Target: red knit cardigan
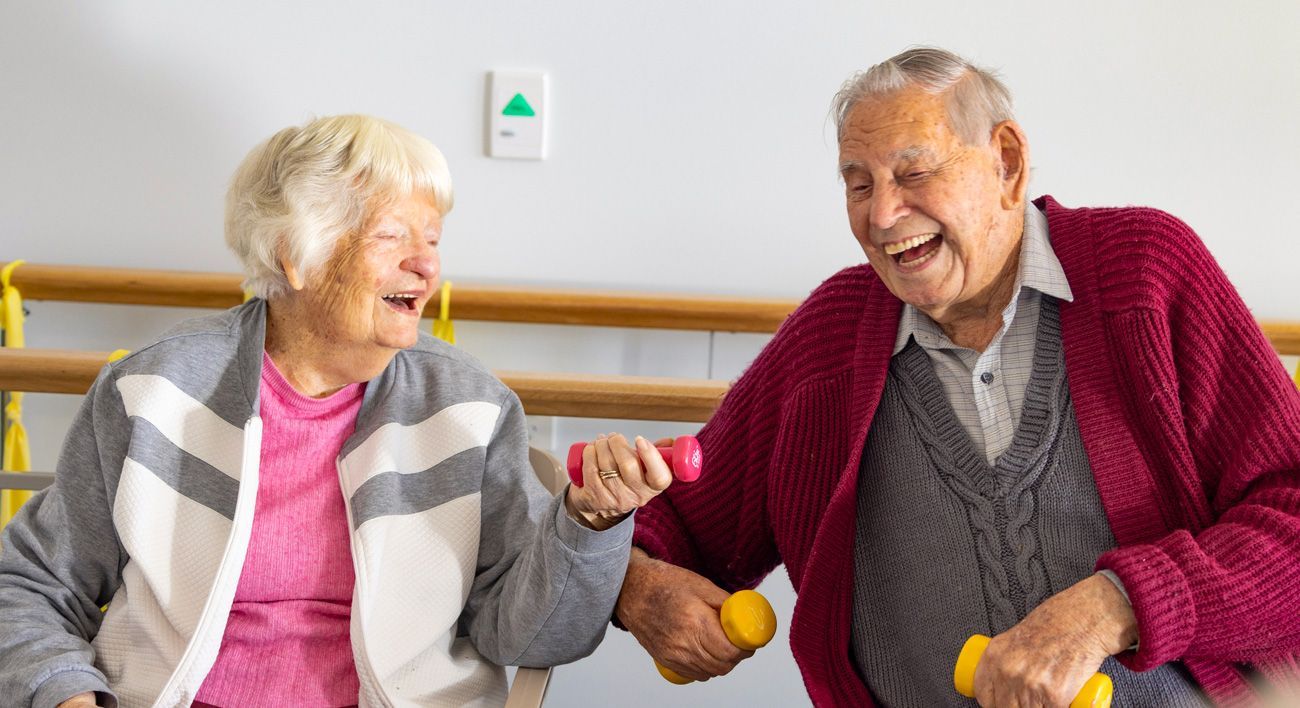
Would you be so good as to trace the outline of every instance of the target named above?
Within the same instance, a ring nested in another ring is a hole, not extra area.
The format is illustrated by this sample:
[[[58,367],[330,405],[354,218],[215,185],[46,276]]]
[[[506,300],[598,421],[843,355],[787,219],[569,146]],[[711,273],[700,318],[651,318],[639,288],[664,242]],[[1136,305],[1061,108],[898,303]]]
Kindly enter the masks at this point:
[[[1119,658],[1136,671],[1180,659],[1213,699],[1229,702],[1250,697],[1242,664],[1278,679],[1300,674],[1300,394],[1231,284],[1196,235],[1179,220],[1151,208],[1068,209],[1046,196],[1035,202],[1048,218],[1051,240],[1076,299],[1060,307],[1066,369],[1083,442],[1117,546],[1096,561],[1122,578],[1136,613],[1141,648]],[[637,514],[635,543],[652,555],[703,574],[725,588],[752,587],[783,562],[798,596],[791,623],[791,645],[811,698],[818,705],[871,705],[869,693],[852,666],[849,650],[857,480],[861,452],[882,392],[902,305],[865,264],[843,270],[822,284],[790,317],[735,385],[699,436],[706,460],[702,478],[692,485],[675,485]]]

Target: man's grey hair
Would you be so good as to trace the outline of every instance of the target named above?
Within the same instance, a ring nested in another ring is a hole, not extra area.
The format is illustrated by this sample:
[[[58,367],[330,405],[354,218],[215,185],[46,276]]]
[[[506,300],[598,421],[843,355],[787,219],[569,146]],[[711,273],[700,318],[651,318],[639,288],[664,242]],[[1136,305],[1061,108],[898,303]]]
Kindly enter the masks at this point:
[[[286,293],[290,287],[279,259],[283,255],[306,280],[328,259],[340,238],[360,230],[375,208],[410,195],[424,195],[432,200],[443,217],[453,206],[452,184],[444,157],[429,140],[389,122],[360,114],[318,118],[300,127],[285,128],[254,148],[235,172],[227,195],[225,225],[226,243],[242,262],[246,276],[244,286],[255,295],[266,299]]]
[[[838,138],[843,139],[846,119],[861,100],[887,95],[905,88],[916,87],[929,93],[944,96],[950,128],[967,144],[974,145],[987,143],[994,125],[1013,118],[1011,93],[993,71],[975,65],[950,51],[932,47],[914,47],[853,76],[845,82],[835,97],[832,106]]]

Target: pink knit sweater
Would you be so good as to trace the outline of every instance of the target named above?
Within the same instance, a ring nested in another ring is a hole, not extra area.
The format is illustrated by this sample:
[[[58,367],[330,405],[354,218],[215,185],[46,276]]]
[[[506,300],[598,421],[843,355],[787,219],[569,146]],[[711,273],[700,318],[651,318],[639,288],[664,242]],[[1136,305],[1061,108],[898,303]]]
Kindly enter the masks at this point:
[[[263,426],[258,492],[250,542],[219,654],[197,695],[197,702],[221,706],[343,706],[357,704],[359,687],[351,646],[349,626],[354,579],[348,521],[334,461],[354,427],[366,385],[356,383],[320,400],[296,392],[264,354],[259,408]]]
[[[1152,209],[1067,209],[1046,196],[1035,203],[1047,213],[1052,243],[1076,298],[1060,307],[1066,367],[1080,431],[1118,548],[1101,556],[1096,565],[1118,573],[1130,595],[1139,625],[1140,650],[1119,658],[1136,671],[1179,659],[1212,697],[1224,703],[1250,695],[1241,668],[1247,665],[1274,679],[1300,677],[1300,394],[1236,292],[1195,234],[1179,220]],[[728,588],[752,587],[783,562],[798,594],[791,625],[791,644],[810,696],[817,705],[871,705],[869,694],[849,656],[857,477],[862,449],[883,389],[901,306],[869,267],[864,265],[843,270],[820,286],[791,317],[736,384],[699,436],[706,463],[700,482],[674,486],[638,513],[635,543],[651,554],[699,572]]]

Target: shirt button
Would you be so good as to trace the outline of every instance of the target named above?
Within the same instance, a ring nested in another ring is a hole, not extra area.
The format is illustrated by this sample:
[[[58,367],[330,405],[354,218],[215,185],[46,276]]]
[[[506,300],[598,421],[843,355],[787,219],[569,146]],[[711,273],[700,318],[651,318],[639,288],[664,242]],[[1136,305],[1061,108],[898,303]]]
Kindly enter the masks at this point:
[[[986,371],[980,375],[980,379],[982,383],[987,384],[991,384],[994,380],[994,374],[990,372]]]

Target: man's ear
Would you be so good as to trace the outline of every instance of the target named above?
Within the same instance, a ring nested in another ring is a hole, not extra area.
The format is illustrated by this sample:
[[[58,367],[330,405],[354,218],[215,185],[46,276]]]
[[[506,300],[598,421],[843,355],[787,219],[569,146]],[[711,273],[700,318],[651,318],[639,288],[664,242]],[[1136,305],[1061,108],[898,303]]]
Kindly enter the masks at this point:
[[[1008,119],[994,126],[991,136],[991,146],[998,151],[999,171],[1001,182],[1001,207],[1006,210],[1018,210],[1023,208],[1027,191],[1029,167],[1029,148],[1026,137],[1018,124]]]
[[[297,268],[284,252],[282,247],[277,254],[277,258],[289,285],[294,291],[301,291],[305,284]]]

